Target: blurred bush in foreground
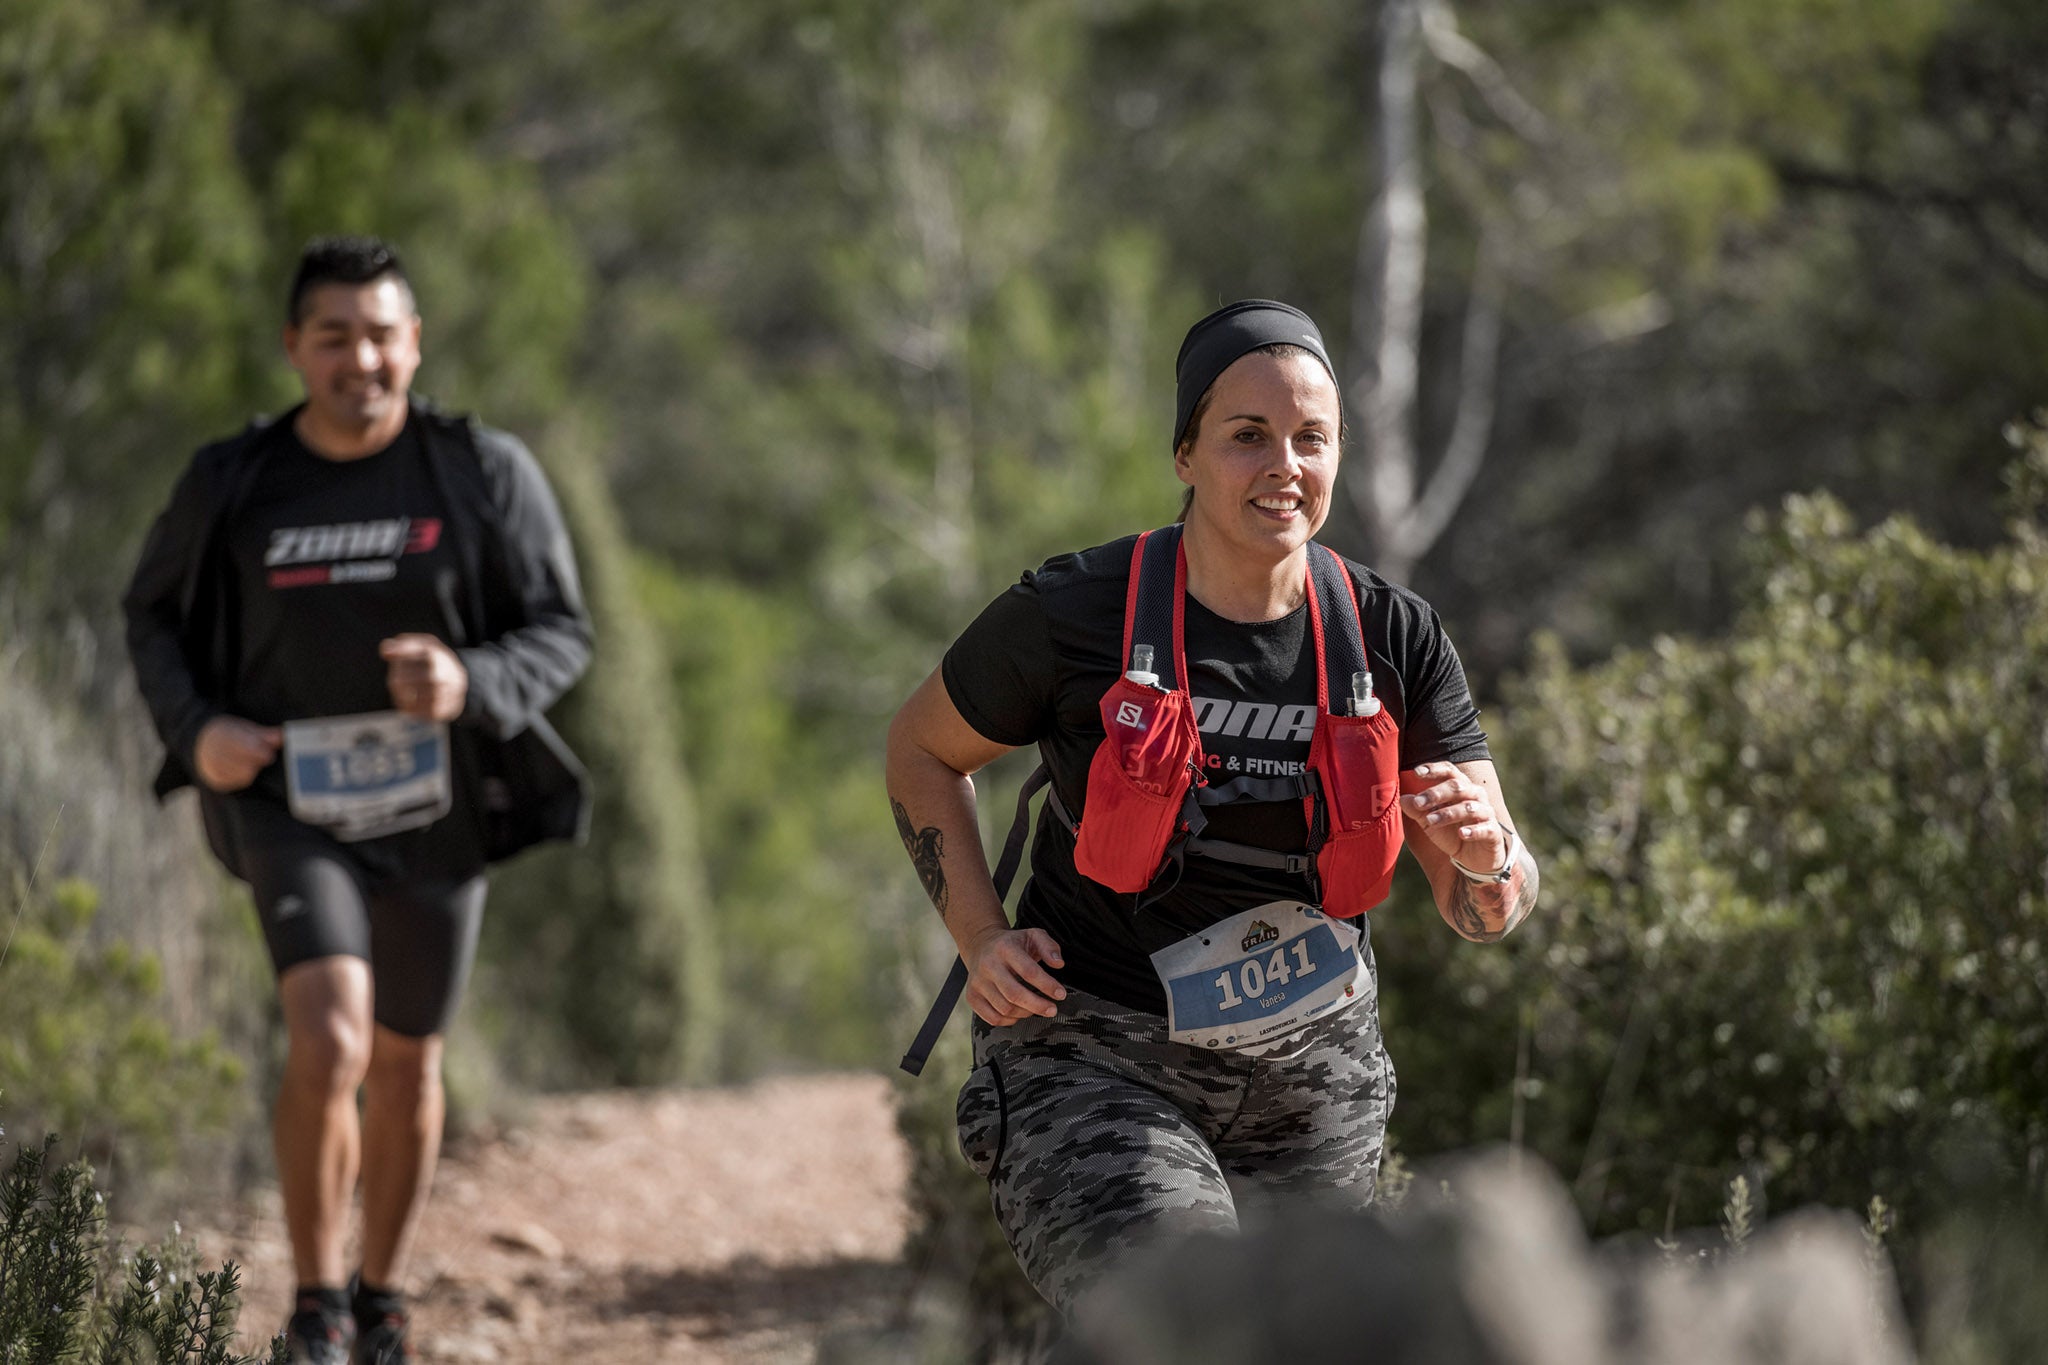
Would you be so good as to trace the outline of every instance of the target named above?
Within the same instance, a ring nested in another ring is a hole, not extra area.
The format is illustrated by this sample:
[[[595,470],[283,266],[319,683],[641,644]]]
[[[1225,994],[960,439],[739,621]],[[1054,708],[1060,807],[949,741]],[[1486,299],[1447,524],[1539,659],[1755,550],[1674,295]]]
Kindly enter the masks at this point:
[[[82,1160],[51,1170],[57,1139],[53,1134],[38,1146],[20,1145],[0,1182],[0,1362],[36,1365],[76,1358],[102,1365],[256,1365],[259,1358],[235,1356],[230,1347],[238,1307],[239,1270],[230,1262],[215,1271],[194,1274],[194,1249],[182,1242],[129,1255],[106,1241],[104,1203],[90,1165]],[[285,1341],[280,1335],[262,1360],[278,1365],[286,1361]]]

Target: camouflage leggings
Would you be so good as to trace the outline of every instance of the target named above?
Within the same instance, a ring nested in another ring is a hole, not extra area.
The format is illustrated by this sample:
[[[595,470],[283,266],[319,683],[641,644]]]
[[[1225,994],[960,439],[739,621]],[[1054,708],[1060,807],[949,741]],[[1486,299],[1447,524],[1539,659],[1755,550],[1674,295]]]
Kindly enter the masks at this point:
[[[958,1096],[957,1119],[962,1152],[990,1183],[995,1214],[1032,1285],[1065,1315],[1108,1266],[1133,1247],[1198,1231],[1236,1230],[1240,1208],[1255,1201],[1311,1197],[1328,1206],[1363,1208],[1372,1198],[1396,1086],[1372,998],[1266,1046],[1262,1055],[1207,1051],[1167,1040],[1162,1017],[1070,990],[1055,1019],[1033,1018],[998,1030],[974,1021],[975,1067]]]

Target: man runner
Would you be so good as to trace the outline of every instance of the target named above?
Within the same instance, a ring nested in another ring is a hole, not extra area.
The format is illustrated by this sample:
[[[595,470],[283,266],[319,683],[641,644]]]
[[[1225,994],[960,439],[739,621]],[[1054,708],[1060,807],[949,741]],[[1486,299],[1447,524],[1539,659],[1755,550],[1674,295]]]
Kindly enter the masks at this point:
[[[544,839],[580,837],[588,811],[581,769],[542,715],[586,668],[592,643],[569,543],[555,500],[533,457],[516,438],[412,401],[422,322],[397,254],[376,238],[323,238],[307,246],[291,286],[283,347],[306,393],[298,408],[198,451],[149,534],[124,602],[137,682],[167,750],[156,792],[196,784],[209,847],[250,888],[274,965],[289,1046],[275,1111],[275,1151],[299,1289],[287,1331],[294,1360],[323,1365],[411,1360],[401,1283],[438,1152],[443,1120],[442,1040],[475,953],[489,862]],[[363,1207],[362,1261],[353,1279],[344,1262],[344,1229],[359,1173]]]

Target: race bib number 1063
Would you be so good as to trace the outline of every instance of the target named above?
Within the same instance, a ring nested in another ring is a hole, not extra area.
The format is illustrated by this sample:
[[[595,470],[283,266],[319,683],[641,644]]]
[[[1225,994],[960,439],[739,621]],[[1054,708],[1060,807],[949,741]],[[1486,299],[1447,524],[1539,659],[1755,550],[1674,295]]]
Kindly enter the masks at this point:
[[[292,815],[305,822],[325,827],[344,840],[365,839],[431,824],[451,808],[447,727],[387,711],[286,723],[284,727],[288,799]]]

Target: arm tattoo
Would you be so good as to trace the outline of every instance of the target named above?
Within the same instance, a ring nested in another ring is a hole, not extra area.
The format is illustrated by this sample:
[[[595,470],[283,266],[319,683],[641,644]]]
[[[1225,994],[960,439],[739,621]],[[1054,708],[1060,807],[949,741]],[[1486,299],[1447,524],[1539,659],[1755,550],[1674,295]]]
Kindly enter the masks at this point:
[[[897,829],[928,896],[943,919],[948,908],[949,894],[942,863],[943,834],[936,826],[927,826],[920,830],[914,830],[905,807],[899,802],[891,801]]]
[[[1506,883],[1493,886],[1473,882],[1459,876],[1453,889],[1449,914],[1454,930],[1472,942],[1491,943],[1502,939],[1526,918],[1536,904],[1541,877],[1533,857],[1524,845],[1518,855],[1518,875]],[[1499,929],[1487,927],[1480,902],[1482,896],[1489,900],[1498,899],[1498,910],[1504,913]]]

